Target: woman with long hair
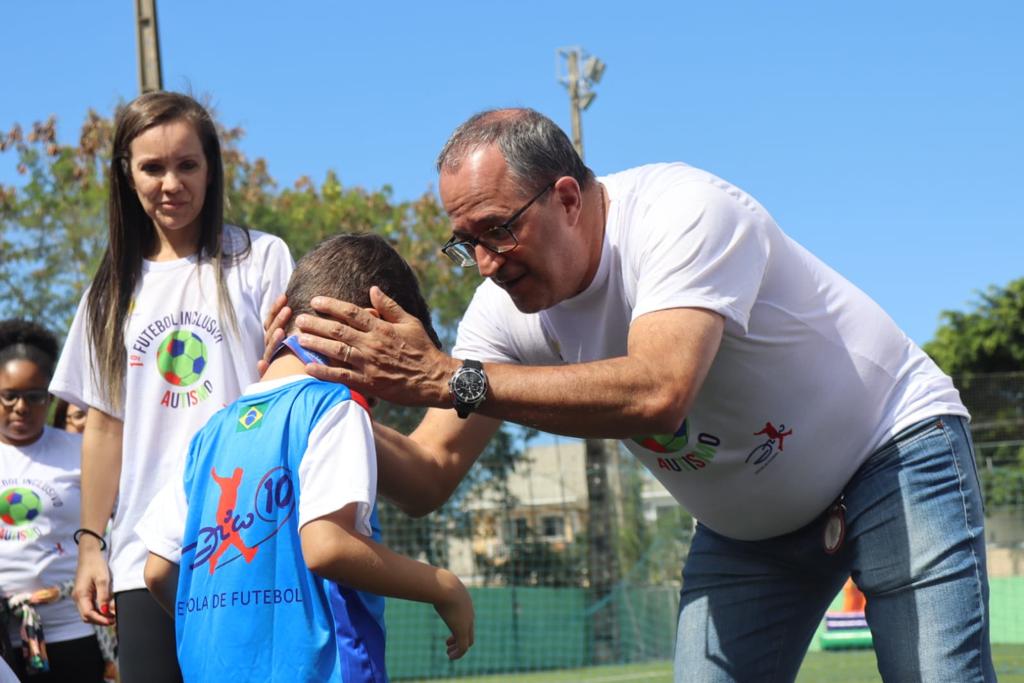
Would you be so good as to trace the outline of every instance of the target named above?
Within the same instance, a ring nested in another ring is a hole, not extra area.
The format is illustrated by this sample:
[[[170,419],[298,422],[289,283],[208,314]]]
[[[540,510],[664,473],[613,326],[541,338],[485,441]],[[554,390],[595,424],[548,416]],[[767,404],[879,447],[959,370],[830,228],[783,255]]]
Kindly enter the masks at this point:
[[[147,551],[133,529],[157,489],[181,468],[190,438],[214,412],[237,397],[245,385],[256,380],[256,364],[262,353],[262,321],[275,297],[284,291],[294,261],[280,238],[224,224],[224,174],[216,126],[207,111],[190,96],[160,91],[143,95],[122,108],[116,117],[109,177],[109,244],[95,276],[78,309],[51,385],[51,393],[72,403],[89,406],[82,454],[82,510],[75,598],[82,618],[96,624],[118,623],[120,674],[123,682],[179,680],[172,623],[145,589],[142,571]],[[117,499],[108,558],[101,536]]]

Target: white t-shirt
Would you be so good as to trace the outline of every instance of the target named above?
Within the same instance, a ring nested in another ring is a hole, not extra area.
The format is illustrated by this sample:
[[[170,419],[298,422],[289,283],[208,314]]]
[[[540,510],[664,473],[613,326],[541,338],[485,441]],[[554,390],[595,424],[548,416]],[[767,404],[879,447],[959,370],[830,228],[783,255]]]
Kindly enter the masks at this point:
[[[143,569],[147,550],[132,530],[153,497],[178,469],[186,454],[189,440],[211,415],[235,399],[243,387],[257,378],[256,364],[263,354],[262,322],[275,298],[284,292],[294,264],[286,244],[276,236],[250,230],[252,242],[250,255],[225,270],[224,277],[238,326],[237,335],[219,309],[214,264],[193,257],[163,262],[145,261],[125,332],[127,363],[123,411],[115,411],[105,388],[97,385],[91,369],[94,363],[88,336],[85,295],[80,303],[50,387],[50,392],[75,404],[92,406],[124,420],[123,451],[117,510],[113,521],[110,560],[114,592],[144,588]],[[226,226],[226,252],[237,252],[244,244],[240,229]]]
[[[600,265],[593,281],[583,293],[537,314],[520,314],[506,294],[489,280],[480,285],[460,325],[454,356],[485,361],[543,365],[586,362],[626,355],[630,324],[646,312],[691,306],[716,311],[726,319],[721,347],[679,437],[660,447],[641,436],[623,442],[682,504],[714,531],[742,540],[761,539],[793,531],[811,521],[833,501],[868,455],[901,430],[925,418],[945,414],[968,415],[951,381],[869,297],[783,233],[766,211],[749,195],[713,175],[682,164],[654,164],[603,177],[610,203]]]
[[[54,586],[74,578],[77,562],[77,550],[72,537],[79,525],[81,436],[45,426],[43,435],[35,442],[26,446],[16,446],[0,443],[0,593],[7,596]],[[37,606],[47,641],[58,642],[91,636],[94,628],[82,622],[73,600],[63,599],[56,602]],[[20,620],[14,618],[8,630],[13,643],[20,643]]]
[[[4,660],[0,660],[0,683],[20,683],[17,677]]]
[[[307,523],[341,509],[352,503],[356,504],[356,530],[368,537],[372,537],[371,516],[376,501],[377,464],[371,422],[367,411],[354,400],[342,400],[331,407],[313,424],[305,425],[308,435],[298,468],[299,509],[296,530]],[[182,475],[165,484],[135,529],[150,551],[170,561],[180,564],[189,506]],[[197,454],[199,471],[205,471],[210,463],[220,462],[219,470],[230,470],[232,465],[244,465],[248,469],[262,465],[267,467],[290,461],[284,445],[274,443],[274,452],[254,454],[223,452]],[[241,396],[269,395],[300,382],[314,382],[313,378],[296,375],[253,384],[245,388]],[[287,416],[275,415],[274,420],[287,420]]]

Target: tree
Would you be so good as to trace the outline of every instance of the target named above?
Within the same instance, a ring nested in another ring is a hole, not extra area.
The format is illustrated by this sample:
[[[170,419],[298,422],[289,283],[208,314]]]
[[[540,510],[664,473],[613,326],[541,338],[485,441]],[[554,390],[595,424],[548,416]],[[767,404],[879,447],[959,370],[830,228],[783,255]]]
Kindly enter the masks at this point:
[[[21,316],[38,320],[55,330],[64,330],[69,325],[80,296],[97,266],[106,243],[106,176],[104,160],[109,157],[111,124],[90,110],[76,146],[58,144],[56,119],[35,123],[26,136],[17,124],[5,135],[0,134],[0,152],[14,152],[17,156],[17,170],[27,181],[19,188],[0,186],[0,284],[6,293],[0,300],[0,314],[4,317]]]
[[[967,313],[947,310],[942,313],[943,322],[934,339],[923,347],[946,372],[954,376],[970,374],[1021,371],[1024,367],[1024,278],[1010,282],[1005,288],[993,285],[979,295],[980,299],[974,310]]]
[[[973,310],[967,312],[943,311],[943,321],[935,338],[923,347],[943,369],[952,376],[972,417],[971,427],[979,458],[982,463],[981,476],[986,501],[990,506],[1024,502],[1024,279],[1017,279],[1002,287],[993,285],[979,295],[980,299]]]

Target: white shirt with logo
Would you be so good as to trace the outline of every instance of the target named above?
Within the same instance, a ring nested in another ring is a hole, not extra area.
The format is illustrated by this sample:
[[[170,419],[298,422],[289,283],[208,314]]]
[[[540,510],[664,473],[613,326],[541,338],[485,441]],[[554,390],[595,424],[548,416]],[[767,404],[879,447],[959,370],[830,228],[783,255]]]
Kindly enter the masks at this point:
[[[488,280],[479,286],[461,323],[454,356],[485,361],[530,364],[576,363],[625,356],[631,322],[650,312],[690,306],[714,311],[726,318],[722,344],[692,410],[675,436],[641,435],[623,442],[673,495],[710,529],[740,540],[763,539],[798,529],[826,509],[869,455],[899,431],[925,418],[947,414],[968,416],[951,381],[873,300],[782,232],[764,208],[743,191],[706,172],[681,164],[654,164],[603,177],[610,204],[600,264],[594,280],[584,292],[536,315],[519,313],[505,292]]]
[[[46,426],[41,437],[32,444],[21,446],[0,443],[0,591],[5,597],[55,586],[74,578],[77,562],[77,550],[72,537],[79,525],[81,436]],[[63,599],[56,602],[36,606],[48,642],[60,642],[94,635],[92,626],[83,623],[72,599]],[[14,618],[9,626],[9,634],[15,644],[20,642],[20,619]]]
[[[244,387],[257,379],[256,364],[263,354],[263,320],[276,297],[284,292],[294,264],[286,244],[275,236],[250,230],[252,242],[250,255],[225,270],[224,278],[237,322],[237,332],[219,309],[214,264],[193,257],[163,262],[145,261],[127,322],[125,337],[127,364],[123,410],[115,410],[104,387],[97,386],[91,367],[93,363],[88,335],[85,296],[79,306],[50,387],[52,393],[73,403],[95,407],[124,421],[122,464],[117,508],[113,523],[110,562],[114,591],[145,588],[142,573],[147,551],[133,529],[160,488],[178,474],[192,436],[217,411],[238,397]],[[227,250],[233,253],[244,245],[239,229],[226,226]]]

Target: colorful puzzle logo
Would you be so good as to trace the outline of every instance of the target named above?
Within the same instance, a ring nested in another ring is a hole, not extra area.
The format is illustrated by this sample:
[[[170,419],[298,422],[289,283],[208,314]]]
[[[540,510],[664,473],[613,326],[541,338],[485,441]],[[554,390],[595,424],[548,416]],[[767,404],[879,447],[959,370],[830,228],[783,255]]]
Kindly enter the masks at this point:
[[[39,496],[32,490],[24,487],[12,487],[0,493],[0,519],[9,526],[22,526],[33,522],[42,513],[42,502]]]
[[[685,418],[679,428],[673,434],[667,434],[631,437],[634,442],[654,452],[661,453],[669,453],[678,452],[684,449],[688,442],[688,428]]]
[[[206,346],[201,337],[193,332],[179,329],[171,333],[161,342],[157,355],[157,369],[166,381],[176,386],[186,387],[199,380],[206,365]]]

